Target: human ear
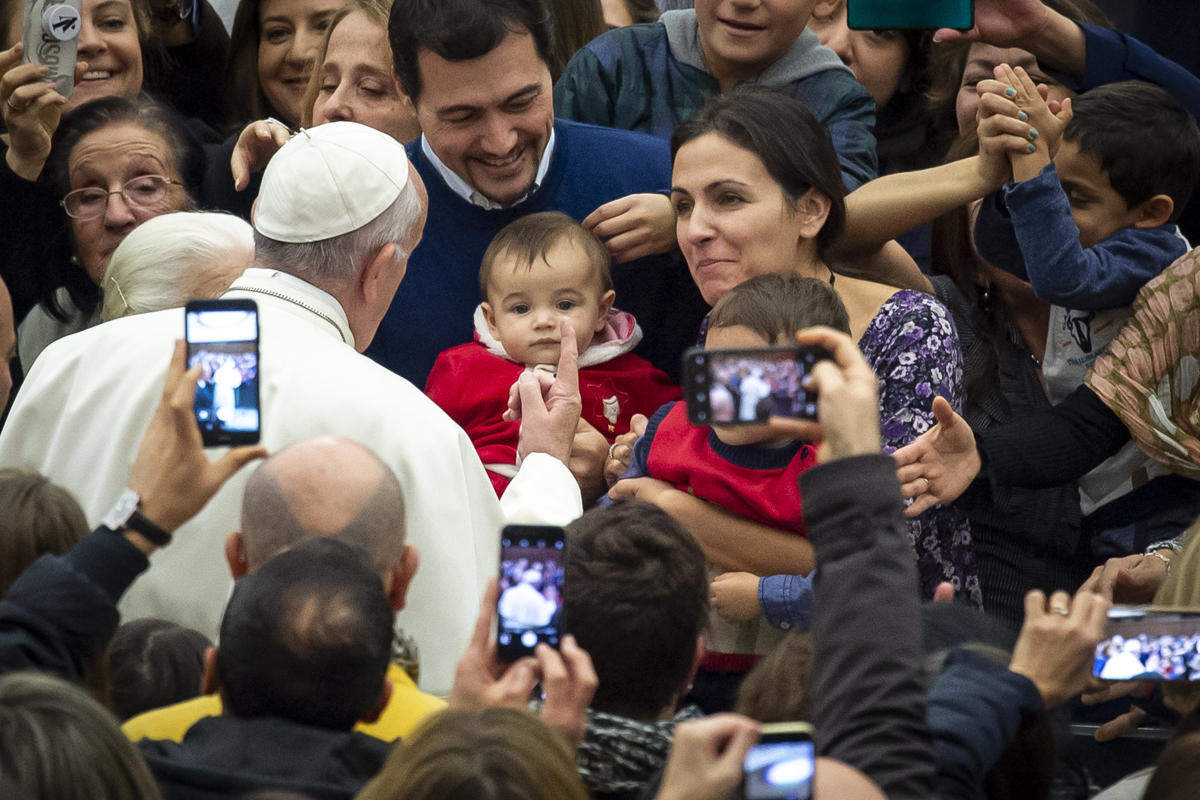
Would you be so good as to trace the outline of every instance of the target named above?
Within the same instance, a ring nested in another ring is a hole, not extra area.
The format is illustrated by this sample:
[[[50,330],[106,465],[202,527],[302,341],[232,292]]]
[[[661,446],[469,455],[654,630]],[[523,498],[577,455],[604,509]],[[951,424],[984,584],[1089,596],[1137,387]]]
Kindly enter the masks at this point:
[[[404,609],[406,602],[406,597],[409,586],[419,567],[419,553],[416,547],[412,545],[406,545],[399,561],[392,571],[392,579],[388,594],[393,610],[397,612]]]
[[[228,567],[234,580],[238,580],[246,576],[249,571],[248,560],[246,554],[243,534],[239,531],[233,531],[226,537],[224,551]]]
[[[481,309],[490,334],[497,342],[500,339],[498,327],[497,328],[495,313],[489,303],[485,301],[481,305]]]
[[[1160,227],[1168,222],[1174,210],[1173,200],[1165,194],[1160,194],[1152,197],[1140,204],[1134,209],[1135,217],[1134,228],[1149,229]]]
[[[359,274],[359,286],[362,299],[369,305],[374,305],[384,290],[383,285],[383,278],[388,268],[395,264],[396,246],[392,243],[387,243],[376,252]]]
[[[222,688],[217,667],[217,658],[218,648],[211,646],[204,651],[204,669],[201,681],[201,693],[205,695],[214,695],[219,693]]]
[[[811,188],[799,199],[796,205],[796,212],[801,222],[801,235],[806,239],[815,239],[823,227],[829,215],[832,205],[831,200],[823,194]]]
[[[599,313],[595,327],[595,332],[599,333],[603,330],[607,323],[609,314],[613,306],[615,299],[615,290],[610,290],[601,296],[598,309]]]

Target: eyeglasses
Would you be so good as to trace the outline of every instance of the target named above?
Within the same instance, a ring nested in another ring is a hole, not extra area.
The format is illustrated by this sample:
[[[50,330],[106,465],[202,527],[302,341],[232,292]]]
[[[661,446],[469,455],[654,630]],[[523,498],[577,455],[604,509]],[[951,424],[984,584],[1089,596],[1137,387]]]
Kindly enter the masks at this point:
[[[120,194],[128,205],[135,208],[146,208],[158,203],[164,198],[169,185],[178,185],[179,182],[160,175],[143,175],[130,180],[123,185],[120,190],[109,192],[97,187],[78,189],[67,194],[60,203],[70,217],[83,221],[94,219],[105,214],[110,197],[115,194]]]

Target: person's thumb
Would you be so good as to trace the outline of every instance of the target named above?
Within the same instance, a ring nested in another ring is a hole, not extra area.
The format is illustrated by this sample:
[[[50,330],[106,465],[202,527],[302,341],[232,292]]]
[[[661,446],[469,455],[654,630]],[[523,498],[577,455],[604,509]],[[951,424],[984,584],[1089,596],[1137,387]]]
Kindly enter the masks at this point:
[[[213,464],[218,478],[222,484],[248,463],[258,459],[268,458],[269,454],[266,448],[261,445],[253,445],[233,448]]]
[[[521,374],[518,380],[518,388],[521,404],[521,413],[523,418],[527,419],[545,411],[545,402],[543,397],[539,380],[531,373],[527,371]]]
[[[953,602],[955,593],[953,585],[948,582],[942,582],[937,585],[933,598],[933,602],[938,603],[948,603]]]
[[[944,427],[948,427],[954,423],[957,416],[949,402],[941,396],[933,398],[932,409],[937,423]]]

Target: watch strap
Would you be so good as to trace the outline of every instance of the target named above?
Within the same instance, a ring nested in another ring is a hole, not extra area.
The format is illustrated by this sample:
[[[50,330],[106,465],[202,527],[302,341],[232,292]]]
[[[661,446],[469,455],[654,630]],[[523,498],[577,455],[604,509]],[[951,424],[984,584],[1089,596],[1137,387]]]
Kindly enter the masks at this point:
[[[123,527],[138,533],[153,544],[162,547],[172,543],[172,534],[162,528],[135,510],[130,514]]]

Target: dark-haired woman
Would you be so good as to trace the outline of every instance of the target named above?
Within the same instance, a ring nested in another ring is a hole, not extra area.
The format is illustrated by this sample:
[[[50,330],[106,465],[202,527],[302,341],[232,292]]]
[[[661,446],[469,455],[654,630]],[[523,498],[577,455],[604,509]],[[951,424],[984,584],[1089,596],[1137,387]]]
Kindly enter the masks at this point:
[[[932,399],[941,390],[962,403],[962,363],[955,329],[947,310],[929,295],[835,274],[823,259],[824,250],[838,237],[846,221],[839,163],[828,134],[809,111],[777,90],[746,86],[716,98],[677,129],[672,140],[674,163],[672,201],[677,211],[677,239],[704,300],[713,305],[728,289],[757,274],[786,272],[830,282],[847,309],[852,333],[880,380],[881,427],[888,452],[912,440],[933,425]],[[953,507],[935,509],[913,521],[910,531],[919,560],[922,594],[931,598],[938,583],[948,580],[963,597],[977,604],[982,601],[971,553],[970,530],[965,517]],[[698,506],[692,519],[679,518],[704,542],[707,535],[728,537],[730,533],[706,519]]]

